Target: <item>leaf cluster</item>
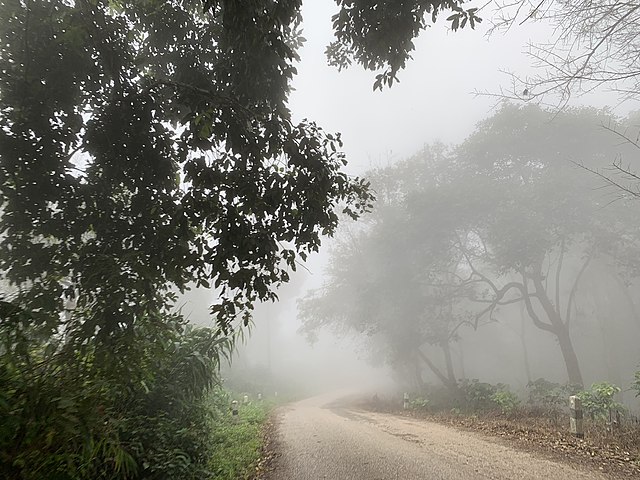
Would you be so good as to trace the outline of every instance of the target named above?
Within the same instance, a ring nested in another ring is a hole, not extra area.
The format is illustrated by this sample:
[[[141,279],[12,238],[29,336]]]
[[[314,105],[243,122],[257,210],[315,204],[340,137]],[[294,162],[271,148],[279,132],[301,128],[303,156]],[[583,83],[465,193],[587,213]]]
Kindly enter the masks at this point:
[[[609,418],[610,412],[615,410],[620,411],[624,411],[624,406],[614,400],[614,396],[621,391],[620,387],[606,382],[593,384],[590,390],[584,390],[576,393],[582,402],[582,406],[586,414],[590,416],[594,419],[603,420]]]
[[[398,80],[397,75],[400,70],[404,69],[415,47],[413,42],[420,32],[429,27],[429,20],[434,24],[439,14],[445,11],[454,12],[447,19],[454,31],[465,27],[468,21],[472,29],[483,20],[477,14],[477,8],[463,9],[463,1],[455,0],[405,0],[392,2],[361,0],[335,0],[340,9],[332,18],[336,40],[327,47],[326,53],[330,64],[341,69],[355,62],[370,70],[384,70],[377,76],[372,88],[381,90],[385,85],[390,87]]]

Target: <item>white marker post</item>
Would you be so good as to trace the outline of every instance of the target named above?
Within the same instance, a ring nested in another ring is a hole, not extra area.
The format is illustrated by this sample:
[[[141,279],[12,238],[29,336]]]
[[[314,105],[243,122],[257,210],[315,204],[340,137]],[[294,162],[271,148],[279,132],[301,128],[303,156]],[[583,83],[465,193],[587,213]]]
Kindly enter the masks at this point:
[[[403,409],[405,409],[405,410],[409,408],[409,395],[406,391],[403,396]]]
[[[581,401],[577,396],[569,396],[570,410],[570,430],[573,435],[578,438],[584,438],[583,417],[583,413]]]
[[[243,399],[243,403],[246,404],[250,403],[249,402],[249,397],[248,395],[244,395]]]
[[[231,407],[232,415],[234,418],[237,418],[238,414],[238,402],[237,400],[233,400],[231,403]]]

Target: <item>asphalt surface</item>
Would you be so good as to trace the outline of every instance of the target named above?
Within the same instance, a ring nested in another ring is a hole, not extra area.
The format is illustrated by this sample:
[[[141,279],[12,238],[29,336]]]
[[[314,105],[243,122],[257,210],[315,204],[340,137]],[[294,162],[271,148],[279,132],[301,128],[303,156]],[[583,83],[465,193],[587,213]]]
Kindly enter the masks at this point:
[[[303,480],[307,479],[358,480],[421,479],[447,480],[495,479],[504,480],[580,479],[587,480],[604,480],[609,478],[601,474],[554,462],[536,455],[511,448],[508,444],[471,432],[466,432],[435,423],[356,409],[341,405],[333,396],[311,398],[284,408],[280,411],[275,441],[279,453],[269,480]]]

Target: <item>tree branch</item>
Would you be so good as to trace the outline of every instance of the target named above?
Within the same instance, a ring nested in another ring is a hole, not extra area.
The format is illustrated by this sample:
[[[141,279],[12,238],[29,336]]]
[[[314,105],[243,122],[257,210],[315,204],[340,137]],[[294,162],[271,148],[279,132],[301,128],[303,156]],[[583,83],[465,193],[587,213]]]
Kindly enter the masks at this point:
[[[429,368],[438,378],[445,386],[451,387],[453,386],[449,380],[440,370],[426,355],[420,348],[417,348],[417,352],[420,357],[425,363]]]
[[[520,288],[525,302],[525,306],[529,315],[533,322],[536,327],[542,330],[550,332],[555,334],[555,330],[553,326],[542,321],[536,313],[531,302],[531,296],[529,293],[527,286],[528,281],[524,269],[521,273],[523,281]],[[541,300],[538,298],[539,302]]]

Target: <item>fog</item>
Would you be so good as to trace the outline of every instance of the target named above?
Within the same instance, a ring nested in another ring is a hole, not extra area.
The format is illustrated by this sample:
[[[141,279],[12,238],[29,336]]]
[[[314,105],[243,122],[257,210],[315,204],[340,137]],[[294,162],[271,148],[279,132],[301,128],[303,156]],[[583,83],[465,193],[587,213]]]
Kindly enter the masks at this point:
[[[615,159],[632,160],[637,151],[603,124],[619,132],[636,124],[630,114],[638,104],[632,100],[620,103],[616,95],[601,89],[573,99],[565,109],[591,107],[608,111],[578,113],[567,120],[549,97],[530,120],[502,110],[501,98],[477,92],[496,93],[510,86],[509,71],[525,77],[535,70],[525,53],[529,42],[539,42],[553,34],[547,25],[530,23],[487,36],[489,25],[453,33],[439,23],[418,37],[414,57],[391,90],[372,91],[374,75],[355,66],[341,72],[327,65],[324,50],[331,39],[331,15],[335,7],[329,2],[304,2],[304,45],[290,102],[295,119],[311,118],[328,132],[341,132],[350,175],[370,177],[379,202],[372,215],[355,224],[345,219],[335,238],[326,238],[320,251],[299,267],[290,284],[278,290],[279,302],[257,305],[252,324],[237,347],[232,364],[223,368],[224,380],[234,389],[298,397],[346,387],[370,392],[416,390],[441,383],[440,377],[413,357],[400,358],[409,347],[394,345],[392,354],[386,338],[401,323],[407,301],[401,307],[383,302],[396,275],[421,275],[408,269],[395,272],[405,261],[392,255],[365,256],[384,235],[387,207],[413,227],[416,211],[403,211],[418,191],[438,204],[450,200],[429,198],[436,177],[461,175],[452,187],[469,185],[465,173],[450,172],[447,166],[465,149],[477,150],[469,156],[503,155],[510,158],[521,149],[523,161],[510,159],[505,168],[516,168],[520,187],[530,185],[537,199],[548,189],[563,190],[562,181],[569,181],[592,202],[579,215],[600,219],[598,225],[573,225],[569,210],[564,219],[553,218],[541,237],[512,240],[540,252],[541,278],[567,327],[585,385],[606,380],[622,387],[620,399],[633,409],[636,403],[628,388],[640,361],[636,340],[640,333],[637,313],[639,293],[635,267],[637,209],[607,179]],[[506,384],[524,397],[528,383],[540,377],[561,384],[569,382],[565,361],[571,354],[559,347],[558,335],[537,327],[523,303],[510,292],[491,314],[480,315],[481,307],[468,305],[470,296],[487,304],[495,293],[488,290],[493,283],[499,289],[522,273],[521,285],[534,287],[521,257],[497,261],[474,252],[473,257],[491,273],[492,282],[448,306],[456,331],[448,331],[446,353],[439,351],[439,339],[419,325],[414,333],[425,334],[421,348],[442,374],[453,380],[471,379]],[[520,226],[499,224],[517,213],[539,215],[531,221],[542,224],[558,210],[554,205],[524,205],[506,213],[506,218],[477,234],[478,225],[466,219],[456,232],[466,229],[466,250],[442,261],[455,263],[454,275],[474,275],[461,258],[483,241],[496,251],[504,247],[495,237]],[[199,291],[185,296],[183,310],[193,319],[207,318],[207,306],[214,297],[209,291]],[[364,288],[381,288],[373,314],[353,305]],[[360,267],[380,284],[348,277],[348,264],[355,255],[366,257]],[[603,147],[590,158],[585,151],[570,150],[584,140],[572,138],[577,129]],[[490,181],[491,197],[499,203],[514,185],[501,194],[497,170],[481,165]],[[301,313],[301,304],[317,300],[332,305],[325,313]],[[535,169],[548,167],[558,182],[535,184]],[[598,242],[614,242],[602,238],[605,234],[625,236],[626,242],[609,251]],[[339,281],[358,292],[346,299],[331,289]],[[478,123],[494,116],[500,128],[485,122],[486,140]],[[549,138],[549,131],[566,127],[567,137]],[[627,223],[620,232],[599,217]],[[473,203],[473,191],[459,190],[460,198]],[[537,317],[545,314],[542,302],[530,307]],[[522,145],[511,137],[502,144],[501,135],[522,135]],[[584,202],[578,198],[552,197],[564,203]],[[404,240],[411,242],[430,234],[425,230]],[[493,223],[497,212],[477,211]],[[470,204],[452,209],[451,215],[471,209]],[[524,101],[513,108],[528,115]],[[522,124],[540,132],[529,137]],[[533,202],[528,194],[513,201]],[[408,178],[407,171],[422,169],[421,173]],[[594,260],[580,273],[586,257]],[[517,133],[505,131],[511,121]]]
[[[0,479],[61,478],[423,478],[428,471],[441,478],[561,478],[535,449],[606,475],[640,471],[640,104],[640,6],[639,2],[422,0],[106,1],[0,1]],[[527,451],[518,466],[510,462],[516,451],[427,420],[426,416],[517,440]]]

